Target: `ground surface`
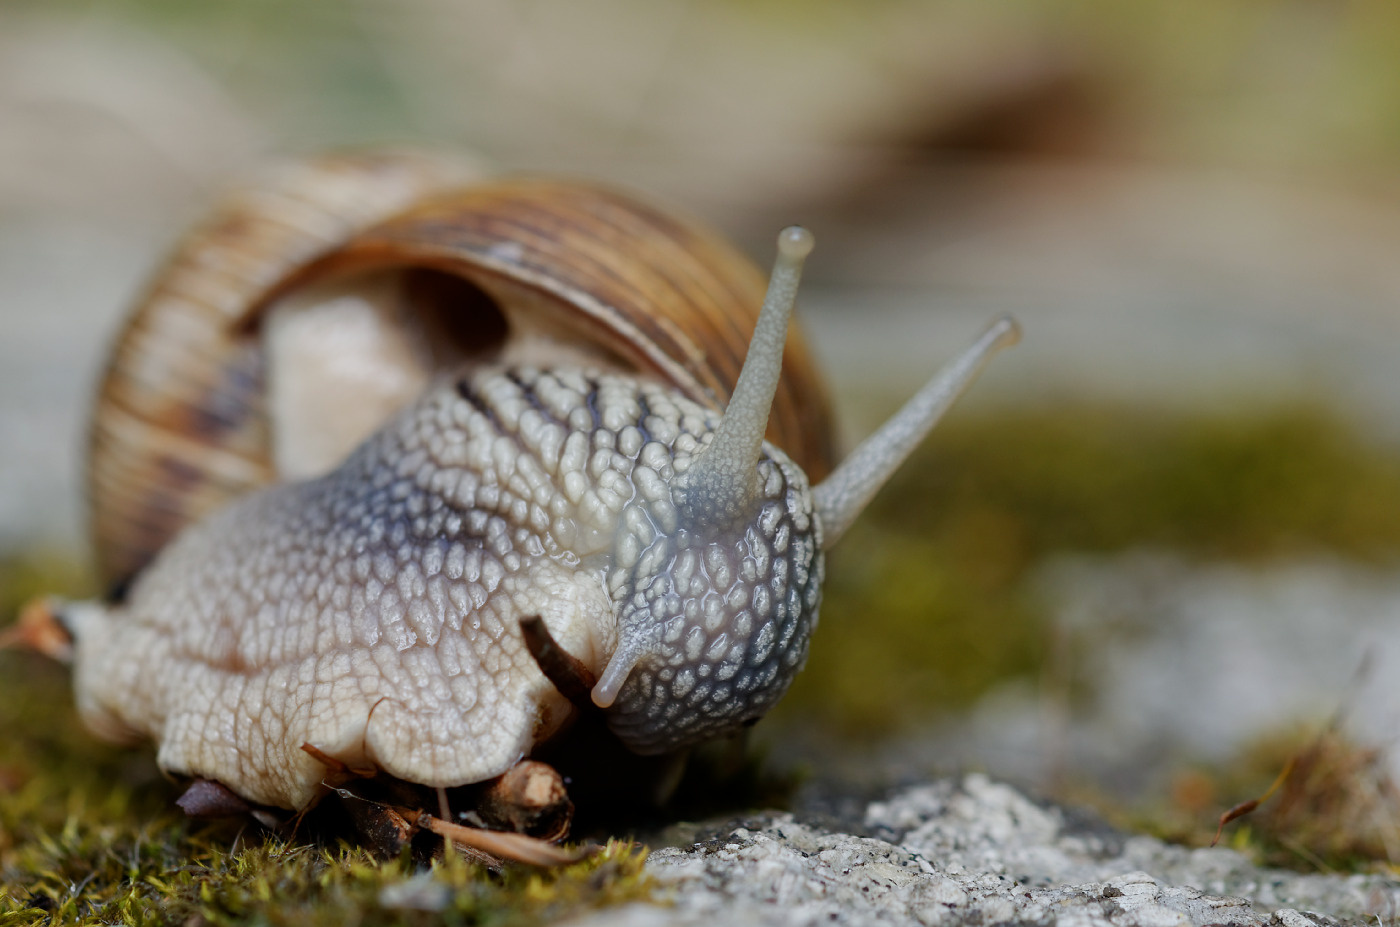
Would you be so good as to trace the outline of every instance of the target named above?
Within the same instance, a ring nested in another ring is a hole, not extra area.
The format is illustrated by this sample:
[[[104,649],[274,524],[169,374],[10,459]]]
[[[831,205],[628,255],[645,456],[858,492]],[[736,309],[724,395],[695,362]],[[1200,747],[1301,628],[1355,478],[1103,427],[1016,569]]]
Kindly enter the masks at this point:
[[[377,864],[357,851],[258,838],[235,844],[157,813],[137,840],[102,822],[112,808],[79,809],[62,831],[6,863],[7,887],[0,889],[0,923],[384,923],[566,923],[573,925],[725,924],[730,925],[891,924],[984,925],[1008,923],[1086,927],[1177,927],[1212,924],[1297,926],[1389,922],[1400,910],[1400,877],[1381,874],[1311,874],[1257,867],[1234,849],[1189,849],[1118,832],[1079,811],[1032,800],[1013,788],[978,774],[906,786],[875,802],[811,803],[794,813],[762,812],[735,819],[676,825],[656,836],[648,859],[635,846],[613,842],[592,860],[543,876],[518,869],[495,875],[459,862],[425,867],[403,860]]]
[[[1381,876],[1308,875],[1257,867],[1230,849],[1186,849],[1146,837],[1120,834],[1057,806],[1034,803],[1015,789],[978,774],[957,781],[945,780],[909,787],[865,806],[859,822],[818,821],[788,814],[762,814],[737,826],[700,828],[699,843],[654,851],[646,866],[670,904],[634,903],[618,911],[597,912],[573,924],[670,924],[791,925],[851,923],[970,925],[1007,923],[1129,927],[1182,927],[1189,924],[1285,925],[1389,921],[1400,908],[1400,880]]]

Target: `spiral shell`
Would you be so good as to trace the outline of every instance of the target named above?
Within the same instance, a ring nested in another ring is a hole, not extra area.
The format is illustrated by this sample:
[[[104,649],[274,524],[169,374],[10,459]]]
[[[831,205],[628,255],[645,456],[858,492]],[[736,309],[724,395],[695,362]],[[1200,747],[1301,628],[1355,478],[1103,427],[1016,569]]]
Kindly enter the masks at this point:
[[[608,368],[643,372],[716,409],[723,408],[737,378],[763,295],[762,274],[714,233],[609,189],[568,181],[529,179],[484,180],[482,170],[455,160],[420,153],[339,154],[290,165],[261,185],[232,193],[214,219],[185,239],[129,318],[113,353],[94,412],[88,473],[92,528],[99,570],[112,586],[121,588],[181,529],[249,490],[277,480],[266,391],[269,365],[260,332],[270,305],[331,280],[351,286],[370,275],[389,271],[431,339],[448,344],[432,361],[443,366],[476,356],[498,358],[522,350],[561,350]],[[833,442],[826,394],[799,334],[790,335],[768,435],[816,480],[832,468]]]

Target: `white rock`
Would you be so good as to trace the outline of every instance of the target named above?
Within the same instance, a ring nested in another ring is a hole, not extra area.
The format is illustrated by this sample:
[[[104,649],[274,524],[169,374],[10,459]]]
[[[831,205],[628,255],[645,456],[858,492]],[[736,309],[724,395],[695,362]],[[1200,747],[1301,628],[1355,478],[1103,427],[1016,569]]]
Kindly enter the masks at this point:
[[[1062,810],[1038,804],[1010,787],[978,775],[959,782],[943,781],[913,787],[867,807],[860,821],[876,837],[834,832],[787,814],[769,813],[689,847],[658,849],[647,864],[668,906],[635,905],[574,920],[572,925],[704,925],[781,927],[832,924],[922,925],[983,927],[1010,922],[1060,927],[1177,927],[1227,923],[1244,927],[1319,927],[1319,921],[1298,913],[1298,907],[1340,919],[1359,919],[1400,909],[1400,881],[1379,876],[1324,876],[1260,869],[1230,850],[1191,851],[1150,838],[1068,832]]]

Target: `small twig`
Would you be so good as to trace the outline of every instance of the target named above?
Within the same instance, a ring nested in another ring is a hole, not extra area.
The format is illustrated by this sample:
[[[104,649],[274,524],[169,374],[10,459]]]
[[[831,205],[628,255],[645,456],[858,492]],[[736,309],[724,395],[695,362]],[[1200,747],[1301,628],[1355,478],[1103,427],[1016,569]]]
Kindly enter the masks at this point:
[[[318,747],[308,742],[303,744],[299,748],[314,758],[333,773],[349,778],[373,778],[379,771],[373,767],[354,767],[343,761],[328,754]]]
[[[565,698],[581,708],[589,708],[593,706],[590,693],[597,682],[597,677],[583,662],[569,653],[555,641],[540,615],[521,618],[520,626],[526,647],[545,676]]]
[[[381,808],[398,816],[411,828],[427,830],[446,839],[449,850],[454,843],[476,861],[493,868],[499,868],[503,859],[543,868],[552,868],[573,863],[590,855],[597,848],[593,847],[577,850],[566,850],[544,840],[520,834],[468,827],[437,818],[421,810],[399,807],[359,796],[347,789],[333,788],[342,799],[355,800]]]
[[[451,820],[451,812],[446,789],[439,785],[436,790],[439,814],[440,818],[444,820]],[[449,854],[453,848],[453,843],[450,837],[443,835],[444,847],[444,855]]]
[[[491,827],[502,830],[528,834],[551,842],[560,840],[567,836],[574,809],[569,799],[563,778],[557,770],[545,763],[533,760],[522,760],[500,777],[490,781],[480,793],[477,809],[482,819]],[[453,820],[449,815],[443,814],[444,819]]]
[[[15,648],[26,649],[42,654],[62,663],[71,663],[73,656],[73,637],[59,617],[58,600],[46,597],[31,600],[23,606],[16,623],[0,632],[0,650]]]
[[[545,841],[519,834],[473,828],[442,820],[422,812],[400,809],[400,813],[411,823],[451,840],[463,846],[506,859],[543,868],[551,868],[570,864],[588,856],[593,850],[566,850]]]
[[[1217,831],[1210,845],[1214,848],[1218,843],[1226,825],[1252,812],[1265,802],[1282,786],[1293,770],[1297,759],[1296,753],[1287,762],[1282,770],[1263,795],[1232,807],[1220,816]]]

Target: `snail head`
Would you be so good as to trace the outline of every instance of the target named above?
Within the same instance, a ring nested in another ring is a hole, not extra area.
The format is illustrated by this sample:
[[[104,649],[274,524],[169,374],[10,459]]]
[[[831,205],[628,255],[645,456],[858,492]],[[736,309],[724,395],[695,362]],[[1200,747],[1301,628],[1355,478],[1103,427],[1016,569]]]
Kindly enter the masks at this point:
[[[619,643],[592,691],[592,700],[606,711],[612,730],[636,753],[661,753],[715,737],[755,722],[780,698],[805,662],[810,634],[817,621],[825,551],[837,540],[998,349],[1018,341],[1019,330],[1013,319],[999,319],[816,487],[783,452],[764,441],[802,266],[815,241],[807,230],[793,226],[779,234],[777,260],[738,383],[720,421],[691,454],[677,453],[668,485],[642,486],[619,525],[619,568],[611,590],[618,610]]]

